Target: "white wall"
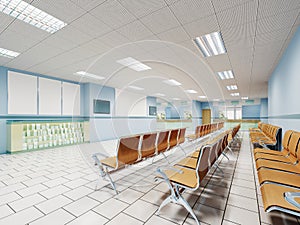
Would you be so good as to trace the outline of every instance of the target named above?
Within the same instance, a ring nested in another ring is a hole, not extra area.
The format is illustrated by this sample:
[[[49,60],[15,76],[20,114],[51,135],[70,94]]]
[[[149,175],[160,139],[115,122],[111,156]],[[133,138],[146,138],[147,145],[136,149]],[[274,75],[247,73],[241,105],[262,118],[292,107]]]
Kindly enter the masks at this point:
[[[59,116],[61,115],[76,116],[80,115],[80,85],[72,83],[59,81],[55,80],[12,71],[8,71],[8,76],[7,80],[8,88],[7,86],[8,100],[7,107],[8,114],[25,115],[54,115]]]
[[[115,110],[115,116],[147,116],[148,111],[147,108],[147,103],[146,96],[137,93],[116,89]]]
[[[39,78],[39,114],[42,115],[61,115],[61,105],[62,101],[61,96],[61,91],[62,83],[61,81],[53,80],[45,78]]]
[[[8,74],[8,114],[15,114],[36,115],[37,113],[37,77],[11,71],[9,71]]]

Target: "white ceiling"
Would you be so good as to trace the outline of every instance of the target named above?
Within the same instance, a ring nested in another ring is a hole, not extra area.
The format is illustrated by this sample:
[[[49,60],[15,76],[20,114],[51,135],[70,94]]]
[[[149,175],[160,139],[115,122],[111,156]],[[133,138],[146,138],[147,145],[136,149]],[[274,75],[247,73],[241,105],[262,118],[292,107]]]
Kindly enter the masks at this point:
[[[123,88],[129,85],[133,85],[145,88],[139,92],[149,95],[157,93],[164,93],[168,98],[197,99],[199,95],[207,95],[209,99],[219,98],[226,99],[236,99],[241,97],[231,97],[226,85],[237,84],[241,96],[248,96],[252,98],[267,97],[267,81],[300,23],[300,0],[294,0],[117,0],[25,0],[38,8],[68,23],[65,27],[52,35],[0,12],[0,47],[22,53],[16,58],[11,60],[0,56],[0,65],[75,81],[88,82],[93,82],[118,88]],[[192,42],[193,38],[216,31],[221,31],[227,50],[227,54],[204,58]],[[150,66],[151,70],[139,72],[121,66],[115,61],[127,57],[132,57]],[[101,81],[82,79],[73,75],[78,70],[84,70],[107,78]],[[235,80],[219,81],[215,72],[233,69]],[[161,81],[172,78],[182,82],[181,87],[173,87],[169,86]],[[198,94],[185,94],[186,89],[198,90]]]

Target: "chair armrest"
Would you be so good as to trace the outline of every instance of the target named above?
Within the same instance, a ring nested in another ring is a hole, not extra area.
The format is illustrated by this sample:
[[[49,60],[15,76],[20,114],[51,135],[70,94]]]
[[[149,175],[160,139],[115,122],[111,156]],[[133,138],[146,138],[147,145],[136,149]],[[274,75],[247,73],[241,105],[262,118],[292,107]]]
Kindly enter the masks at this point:
[[[95,165],[100,165],[98,166],[102,165],[101,161],[99,160],[98,156],[102,156],[104,158],[110,157],[102,153],[96,153],[92,155],[92,157],[95,161]]]
[[[271,150],[270,149],[263,141],[264,140],[259,139],[256,139],[258,144],[264,148],[265,149]]]
[[[170,166],[162,166],[161,168],[160,166],[157,170],[158,173],[165,173],[162,171],[167,170],[171,170],[177,172],[181,174],[183,173],[183,171],[177,168]]]
[[[175,196],[176,196],[174,190],[173,186],[170,181],[166,174],[165,174],[164,170],[172,170],[181,174],[183,173],[183,171],[177,168],[171,167],[160,167],[155,171],[161,175],[163,180],[165,181],[168,186],[170,190],[172,195]],[[158,178],[156,176],[155,180],[156,182]]]
[[[285,192],[284,194],[285,200],[291,204],[292,205],[298,208],[299,210],[300,208],[300,204],[294,199],[296,198],[300,198],[300,192]]]

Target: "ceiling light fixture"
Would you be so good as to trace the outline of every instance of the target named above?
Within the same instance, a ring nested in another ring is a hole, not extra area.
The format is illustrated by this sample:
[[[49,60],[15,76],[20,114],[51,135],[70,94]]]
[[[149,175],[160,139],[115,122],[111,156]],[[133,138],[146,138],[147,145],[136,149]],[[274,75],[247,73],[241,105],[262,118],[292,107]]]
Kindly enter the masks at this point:
[[[155,95],[157,96],[164,97],[166,95],[161,93],[156,93]]]
[[[173,79],[168,79],[170,80],[164,80],[163,82],[171,86],[180,86],[181,84],[181,83]]]
[[[177,98],[172,98],[172,100],[173,100],[177,101],[181,99]]]
[[[24,1],[20,0],[0,0],[0,11],[8,15],[34,26],[38,28],[46,31],[50,33],[54,33],[62,28],[68,24],[64,22],[41,10],[31,5]]]
[[[123,59],[117,60],[117,64],[118,63],[122,65],[132,69],[139,72],[142,71],[149,70],[152,68],[148,66],[135,59],[131,57],[128,57]]]
[[[226,53],[226,51],[222,37],[220,32],[213,32],[215,33],[208,34],[198,37],[195,38],[194,41],[197,46],[205,57],[207,57],[222,54]]]
[[[238,90],[237,85],[228,85],[230,86],[226,86],[229,91],[232,90],[237,90],[237,88]]]
[[[248,97],[244,96],[246,97],[241,97],[242,100],[248,100]]]
[[[0,56],[6,57],[11,59],[17,57],[20,53],[9,50],[8,49],[0,48]],[[1,3],[1,0],[0,1]]]
[[[129,88],[140,91],[144,90],[144,88],[136,86],[131,85],[127,87]]]
[[[217,72],[217,74],[221,80],[229,79],[233,79],[234,77],[232,70],[228,70],[228,71]]]
[[[208,98],[207,97],[207,96],[197,96],[202,99]]]
[[[195,94],[197,93],[197,91],[190,89],[189,90],[185,90],[186,93]]]
[[[73,74],[76,75],[88,78],[99,80],[102,80],[106,78],[104,77],[93,74],[83,71],[79,71]]]
[[[231,96],[235,96],[233,97],[238,96],[239,96],[239,93],[231,93]]]

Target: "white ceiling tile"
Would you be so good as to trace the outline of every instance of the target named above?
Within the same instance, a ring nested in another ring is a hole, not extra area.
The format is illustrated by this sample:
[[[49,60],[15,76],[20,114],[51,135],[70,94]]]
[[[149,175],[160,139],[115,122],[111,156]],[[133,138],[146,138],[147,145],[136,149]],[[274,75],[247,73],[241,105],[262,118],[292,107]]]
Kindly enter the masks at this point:
[[[212,0],[212,2],[216,12],[224,11],[224,10],[236,7],[243,4],[247,2],[256,2],[259,0]]]
[[[7,27],[14,19],[14,18],[3,13],[0,13],[0,34],[4,31],[5,27],[6,29]]]
[[[263,46],[267,45],[271,42],[278,41],[286,40],[288,36],[291,29],[289,26],[288,28],[284,28],[282,29],[276,30],[269,32],[259,34],[259,33],[257,34],[255,38],[255,42],[256,46]]]
[[[138,18],[145,16],[166,6],[168,5],[163,1],[161,0],[119,0],[119,2],[133,14]]]
[[[217,13],[217,17],[221,28],[222,31],[231,27],[236,27],[243,24],[251,22],[256,20],[257,8],[257,2],[253,1],[249,1],[244,4],[239,5],[235,7]]]
[[[228,46],[235,45],[238,41],[239,40],[248,40],[246,39],[252,40],[252,36],[253,38],[255,34],[255,24],[254,22],[250,22],[242,25],[234,26],[236,27],[231,27],[227,29],[224,29],[221,31],[223,40],[224,40],[225,46],[225,48],[228,44]]]
[[[10,62],[12,59],[5,57],[0,56],[0,66],[2,66]]]
[[[166,7],[164,8],[159,10],[151,14],[140,19],[141,22],[145,25],[155,34],[163,32],[172,28],[176,27],[180,25],[173,14],[168,7]]]
[[[90,10],[98,6],[106,1],[107,0],[70,0],[74,3],[85,10]]]
[[[220,30],[219,27],[216,16],[215,15],[211,15],[195,21],[185,24],[184,25],[185,30],[187,31],[191,38],[193,38],[201,36],[206,34],[215,32]]]
[[[111,27],[115,29],[116,29],[135,20],[136,18],[124,7],[116,0],[111,0],[107,1],[90,11],[88,12],[90,13],[94,16],[98,18]]]
[[[181,0],[169,6],[173,12],[174,12],[179,21],[183,24],[191,22],[202,18],[210,15],[214,14],[214,10],[212,4],[210,0],[201,0],[203,1],[195,0]]]
[[[147,27],[143,25],[140,21],[137,20],[133,22],[124,26],[123,26],[117,30],[117,31],[130,40],[133,41],[141,40],[149,36],[153,35],[153,34]]]
[[[40,41],[47,37],[51,35],[51,34],[43,30],[37,28],[31,25],[19,20],[15,20],[10,24],[11,25],[7,28],[12,31],[17,32],[21,35],[25,36],[29,36],[34,40]]]
[[[120,47],[120,45],[126,44],[127,43],[131,41],[127,39],[127,38],[118,32],[117,31],[113,31],[97,39],[100,40],[105,44],[111,47],[115,48]]]
[[[87,34],[92,37],[97,37],[109,32],[112,31],[112,28],[111,28],[103,22],[95,17],[88,13],[86,13],[86,14],[80,17],[71,23],[73,27],[86,34]]]
[[[198,56],[199,56],[203,57],[202,56],[199,49],[197,48],[192,40],[188,40],[180,43],[177,43],[184,48],[185,48],[190,51],[191,51]]]
[[[299,13],[298,10],[293,10],[291,11],[285,12],[268,17],[265,17],[257,21],[257,32],[260,33],[264,33],[269,32],[280,29],[287,28],[291,28],[294,24]]]
[[[225,46],[229,54],[231,53],[235,54],[237,52],[241,52],[241,54],[245,54],[244,50],[246,49],[253,48],[254,44],[254,39],[255,39],[254,35],[252,38],[251,36],[249,37],[242,38],[231,42],[225,42]]]
[[[33,0],[31,4],[36,7],[59,19],[67,23],[69,23],[75,19],[79,17],[85,13],[85,11],[81,8],[69,0],[58,1],[48,0]]]
[[[164,41],[177,43],[182,42],[188,40],[190,40],[190,38],[182,27],[181,26],[169,30],[165,32],[156,35],[160,38],[160,39]]]
[[[181,0],[166,0],[164,1],[168,4],[166,5],[171,5]]]
[[[28,49],[34,45],[38,43],[38,40],[32,39],[31,36],[23,35],[20,34],[20,33],[7,29],[0,35],[0,47],[15,51],[21,53]]]
[[[65,27],[53,34],[54,35],[58,38],[61,38],[69,41],[77,45],[79,45],[86,42],[90,41],[92,38],[92,37],[85,33],[80,31],[76,28],[71,25],[69,25]]]
[[[59,35],[56,33],[52,35],[43,40],[42,43],[50,45],[64,50],[70,50],[74,48],[79,44],[77,43],[76,43],[62,37],[62,35]]]
[[[141,48],[141,44],[145,41],[138,41],[140,42],[135,43],[137,42],[128,43],[124,45],[117,49],[113,50],[113,51],[117,50],[115,51],[121,52],[128,55],[132,56],[134,58],[141,55],[146,53],[146,50],[142,48]],[[139,43],[140,45],[138,45]]]
[[[231,65],[229,61],[228,55],[226,54],[222,54],[220,55],[219,55],[211,57],[207,57],[206,59],[208,63],[214,72],[222,71],[226,70],[230,70],[231,69]]]
[[[7,66],[12,67],[17,67],[17,69],[20,65],[22,68],[27,69],[35,65],[45,61],[50,58],[62,53],[62,50],[48,45],[43,44],[39,44],[22,54],[17,57],[8,63]]]
[[[264,17],[272,16],[283,12],[292,10],[300,8],[300,1],[294,0],[287,0],[281,1],[283,0],[264,0],[259,2],[258,14],[258,18],[260,19]]]

